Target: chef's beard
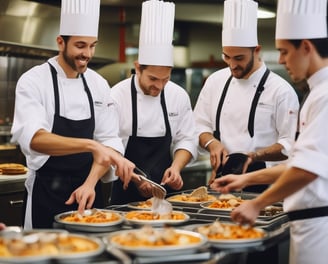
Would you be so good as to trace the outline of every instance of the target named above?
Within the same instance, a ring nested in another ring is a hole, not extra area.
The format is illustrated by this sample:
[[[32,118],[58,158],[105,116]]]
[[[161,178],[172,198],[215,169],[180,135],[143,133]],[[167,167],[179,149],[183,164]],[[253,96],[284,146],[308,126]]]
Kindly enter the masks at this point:
[[[90,60],[82,55],[76,56],[77,57],[69,56],[69,55],[67,51],[67,48],[65,47],[63,54],[64,61],[75,71],[79,73],[82,73],[86,71],[87,67],[87,62],[85,66],[80,66],[80,67],[76,65],[75,61],[78,60],[84,59],[85,60],[88,62]]]
[[[231,68],[232,76],[238,79],[242,79],[246,76],[251,72],[254,65],[254,58],[253,54],[250,60],[247,65],[243,68],[239,66],[238,66],[233,70],[237,70],[240,72],[238,73],[234,72]]]

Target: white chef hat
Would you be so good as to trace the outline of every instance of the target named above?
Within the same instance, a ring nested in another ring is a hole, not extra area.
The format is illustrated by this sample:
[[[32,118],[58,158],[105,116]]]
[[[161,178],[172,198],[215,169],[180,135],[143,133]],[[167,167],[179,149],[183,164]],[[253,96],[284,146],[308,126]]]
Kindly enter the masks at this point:
[[[279,0],[278,3],[277,13],[276,28],[276,39],[302,39],[327,38],[327,23],[326,19],[327,11],[327,0]]]
[[[226,0],[224,3],[224,9],[222,37],[222,46],[249,47],[254,47],[258,45],[257,30],[257,9],[258,5],[256,1],[250,0]]]
[[[174,20],[175,12],[175,4],[171,2],[167,2],[155,0],[151,0],[143,2],[142,9],[139,42],[139,49],[138,60],[139,64],[147,65],[168,66],[173,66],[173,43],[172,45],[173,38]]]
[[[97,37],[98,35],[99,14],[100,4],[100,0],[61,0],[61,8],[60,31],[59,35],[74,36],[82,36]]]

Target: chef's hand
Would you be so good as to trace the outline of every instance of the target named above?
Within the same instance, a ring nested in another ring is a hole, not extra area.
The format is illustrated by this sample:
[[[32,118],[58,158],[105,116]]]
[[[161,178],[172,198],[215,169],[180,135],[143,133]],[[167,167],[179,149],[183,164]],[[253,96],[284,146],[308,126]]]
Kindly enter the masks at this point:
[[[126,189],[130,181],[133,174],[133,171],[135,167],[135,164],[130,161],[122,156],[120,153],[109,147],[103,146],[102,144],[98,144],[98,145],[93,152],[94,163],[95,162],[103,166],[108,166],[106,167],[114,166],[116,170],[115,174],[120,178],[123,183],[123,188]]]
[[[0,222],[0,231],[5,229],[6,227],[6,225],[4,223]]]
[[[89,183],[84,183],[73,192],[65,203],[65,204],[70,205],[74,203],[74,202],[78,203],[78,213],[83,214],[85,209],[90,209],[92,206],[94,202],[95,198],[95,193],[94,186],[87,184]]]
[[[212,169],[211,176],[209,180],[208,184],[211,184],[214,180],[216,177],[217,171],[221,164],[221,162],[223,166],[226,162],[228,158],[228,152],[221,143],[221,142],[215,139],[207,148],[207,149],[210,153],[210,161]]]
[[[246,176],[242,175],[230,174],[215,179],[210,185],[210,188],[222,193],[228,193],[232,191],[237,191],[242,189],[246,187],[247,185],[246,180]]]
[[[239,205],[239,206],[232,210],[231,215],[232,220],[237,223],[241,225],[254,225],[255,221],[259,214],[261,209],[258,205],[257,207],[256,199],[245,201],[244,202]]]
[[[167,185],[173,189],[174,190],[180,190],[183,186],[183,181],[179,170],[176,169],[172,166],[165,170],[161,183],[161,185]]]
[[[151,184],[147,182],[143,181],[141,181],[143,182],[135,183],[138,190],[141,195],[145,198],[149,198],[153,196],[152,191],[153,188]]]

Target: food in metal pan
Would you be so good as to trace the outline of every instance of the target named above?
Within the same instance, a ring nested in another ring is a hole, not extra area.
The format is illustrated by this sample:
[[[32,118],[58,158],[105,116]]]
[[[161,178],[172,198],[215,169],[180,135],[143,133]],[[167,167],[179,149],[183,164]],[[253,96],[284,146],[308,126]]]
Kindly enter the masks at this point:
[[[88,210],[82,215],[77,212],[77,211],[63,217],[60,220],[64,222],[81,223],[106,223],[118,221],[121,217],[118,213],[106,210],[90,209],[92,210]]]
[[[36,233],[27,234],[19,237],[10,238],[4,237],[0,237],[0,258],[22,257],[39,256],[58,256],[64,254],[70,254],[87,252],[94,251],[99,249],[100,245],[96,240],[87,238],[82,236],[65,233],[54,233],[38,232]]]
[[[197,228],[197,232],[198,232],[206,236],[210,240],[233,240],[248,239],[246,240],[253,239],[259,239],[264,237],[266,233],[259,229],[248,226],[243,226],[231,223],[223,223],[219,221],[215,221],[214,223],[207,225],[201,226]]]
[[[186,215],[185,214],[181,212],[173,211],[171,213],[165,214],[160,214],[155,212],[149,211],[131,211],[125,214],[125,218],[128,220],[146,220],[144,221],[151,220],[149,221],[158,220],[163,220],[161,219],[170,220],[184,220],[186,219]]]
[[[156,229],[149,226],[143,226],[142,228],[122,233],[117,234],[111,237],[111,242],[115,244],[119,244],[120,246],[133,247],[155,247],[176,246],[180,246],[200,243],[202,238],[190,234],[185,232],[177,232],[174,228],[170,227],[165,227],[162,229]]]

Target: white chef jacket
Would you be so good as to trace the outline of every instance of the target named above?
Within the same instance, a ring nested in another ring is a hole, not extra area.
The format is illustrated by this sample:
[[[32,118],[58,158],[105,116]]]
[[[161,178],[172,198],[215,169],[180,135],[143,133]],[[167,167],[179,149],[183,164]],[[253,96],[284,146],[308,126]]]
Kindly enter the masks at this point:
[[[308,79],[310,92],[300,112],[300,134],[293,148],[291,157],[288,162],[288,166],[295,167],[317,174],[318,178],[284,200],[284,210],[286,211],[323,206],[328,206],[328,197],[327,193],[328,187],[328,142],[327,138],[328,130],[327,118],[328,114],[328,66],[317,72]],[[308,264],[312,263],[321,264],[327,264],[328,252],[327,248],[328,242],[328,217],[320,217],[304,220],[300,220],[291,222],[291,264]]]
[[[249,137],[248,124],[250,110],[254,96],[259,83],[266,69],[264,62],[261,67],[256,71],[247,79],[237,79],[233,77],[230,83],[223,105],[220,118],[220,125],[221,141],[224,145],[229,153],[240,152],[248,152],[269,146],[275,143],[280,143],[283,147],[283,153],[287,155],[290,150],[294,140],[297,120],[297,115],[299,104],[297,94],[290,84],[282,78],[273,72],[270,73],[264,85],[264,90],[261,95],[256,109],[254,123],[254,134],[253,138]],[[215,72],[208,77],[199,95],[194,111],[198,135],[205,132],[213,133],[216,129],[216,117],[218,105],[226,82],[231,74],[230,68],[225,68]],[[275,164],[274,162],[266,162],[267,166]]]
[[[191,152],[193,162],[197,157],[197,150],[198,140],[195,129],[195,124],[189,96],[184,89],[173,82],[169,81],[164,88],[165,100],[172,137],[171,149],[173,153],[180,148]],[[144,137],[160,137],[165,135],[166,130],[163,112],[160,100],[160,96],[155,97],[144,94],[139,85],[137,76],[135,82],[137,93],[137,136]],[[120,82],[111,88],[111,95],[116,103],[118,108],[120,124],[120,136],[123,140],[124,144],[126,148],[129,137],[132,135],[132,118],[131,83],[131,77]]]
[[[43,129],[51,132],[53,124],[55,108],[53,83],[49,63],[45,63],[32,68],[21,76],[17,83],[15,99],[15,106],[13,126],[11,132],[13,136],[11,141],[19,144],[22,151],[26,158],[27,166],[29,170],[27,179],[25,183],[28,193],[28,199],[26,221],[25,227],[29,228],[30,222],[30,201],[35,175],[35,171],[42,167],[49,157],[48,155],[34,151],[30,147],[31,139],[38,130]],[[92,96],[94,104],[95,118],[95,124],[94,139],[105,145],[113,148],[124,154],[124,148],[121,140],[118,136],[118,121],[117,110],[113,101],[110,95],[110,88],[106,80],[94,71],[88,68],[84,75]],[[63,70],[59,65],[56,56],[48,60],[55,68],[57,72],[60,103],[60,115],[73,120],[80,120],[90,118],[91,114],[87,95],[84,90],[84,86],[81,77],[75,79],[67,78]],[[111,172],[105,176],[107,182],[115,177]]]

